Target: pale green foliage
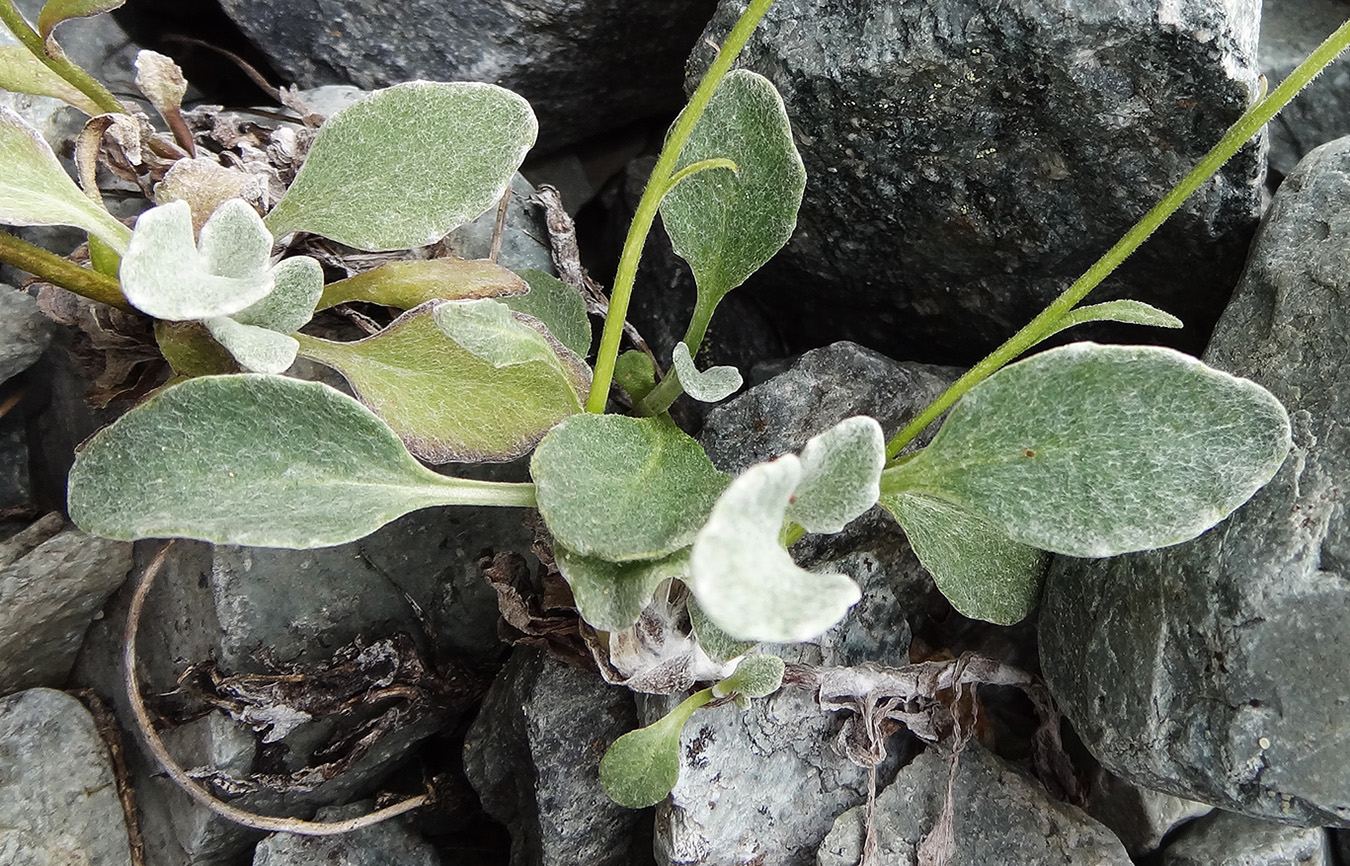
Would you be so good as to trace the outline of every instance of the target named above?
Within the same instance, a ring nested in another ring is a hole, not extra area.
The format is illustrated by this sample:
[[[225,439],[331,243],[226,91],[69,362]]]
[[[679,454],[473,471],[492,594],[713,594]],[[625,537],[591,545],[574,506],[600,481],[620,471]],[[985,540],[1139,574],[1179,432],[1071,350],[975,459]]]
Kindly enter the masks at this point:
[[[714,468],[700,445],[667,419],[640,419],[611,415],[580,414],[567,419],[549,432],[536,449],[531,462],[531,474],[536,484],[539,508],[552,534],[562,545],[584,555],[620,562],[659,559],[689,545],[707,518],[714,501],[727,485],[727,477]]]
[[[593,336],[584,300],[579,293],[555,277],[538,270],[528,269],[520,272],[518,276],[528,283],[529,293],[514,296],[504,301],[511,309],[531,316],[543,322],[554,336],[578,356],[584,358],[589,354]]]
[[[656,372],[651,358],[644,352],[635,349],[626,351],[617,358],[614,373],[614,380],[628,393],[635,403],[641,401],[656,385]]]
[[[701,648],[714,662],[725,662],[744,654],[755,646],[757,642],[736,640],[728,635],[714,624],[692,596],[687,601],[687,609],[692,630]]]
[[[47,0],[40,11],[37,20],[37,29],[40,36],[46,41],[58,25],[64,21],[76,18],[87,18],[116,9],[124,5],[125,0]]]
[[[428,301],[492,298],[521,295],[529,291],[529,286],[523,279],[504,267],[487,260],[468,260],[443,258],[391,262],[354,276],[326,285],[317,309],[326,309],[338,304],[355,301],[378,304],[408,311]]]
[[[295,338],[266,328],[243,324],[230,317],[223,316],[204,319],[203,323],[211,335],[244,370],[255,373],[280,374],[291,366],[297,355],[299,344]]]
[[[131,232],[83,193],[61,166],[50,146],[40,134],[8,107],[0,106],[0,210],[0,223],[20,226],[43,225],[68,225],[82,229],[98,237],[120,254],[126,251]]]
[[[917,493],[908,492],[882,496],[880,502],[902,526],[913,550],[940,590],[957,611],[968,617],[1009,626],[1023,619],[1035,609],[1049,555],[1044,551],[1015,542],[984,519],[950,502]]]
[[[496,301],[472,301],[431,301],[406,313],[377,334],[355,342],[340,343],[299,335],[302,356],[335,368],[348,380],[359,399],[379,415],[402,439],[413,454],[432,463],[509,460],[527,453],[553,424],[580,410],[589,381],[585,363],[551,337],[536,320],[512,312]]]
[[[876,504],[880,491],[879,481],[885,461],[885,443],[881,427],[875,419],[862,415],[844,420],[808,441],[801,452],[802,476],[785,516],[811,533],[836,533]]]
[[[883,492],[894,493],[910,490],[943,499],[984,517],[1016,542],[1074,556],[1101,557],[1188,541],[1224,518],[1270,479],[1291,449],[1289,418],[1280,403],[1259,385],[1207,367],[1196,359],[1165,348],[1078,343],[1048,351],[1008,367],[971,389],[955,407],[931,444],[906,463],[884,473]]]
[[[778,540],[788,503],[802,476],[801,461],[794,455],[786,455],[776,460],[752,466],[732,482],[713,508],[705,526],[698,532],[691,555],[689,586],[708,618],[731,637],[746,640],[793,643],[814,638],[839,621],[860,598],[858,586],[843,574],[813,574],[797,566]]]
[[[743,383],[742,375],[732,366],[716,366],[700,372],[695,365],[687,345],[681,341],[676,344],[672,354],[673,369],[680,379],[680,383],[685,393],[695,400],[712,403],[724,399],[737,391]]]
[[[673,788],[679,777],[679,754],[681,733],[685,724],[694,711],[711,699],[711,691],[705,689],[689,697],[664,717],[648,726],[626,733],[613,743],[602,759],[599,769],[601,783],[609,797],[620,805],[630,808],[644,808],[660,802]]]
[[[421,466],[378,418],[354,400],[325,385],[273,376],[240,375],[193,378],[157,394],[98,433],[86,444],[69,476],[70,517],[85,531],[110,538],[187,537],[218,543],[297,548],[327,546],[355,540],[409,511],[440,504],[532,504],[528,485],[500,485],[442,477]]]
[[[14,92],[59,99],[91,116],[101,114],[101,109],[94,101],[52,71],[23,46],[19,45],[0,46],[0,89]]]
[[[309,231],[366,251],[405,249],[429,244],[488,209],[500,198],[536,137],[538,125],[526,100],[496,85],[415,81],[380,90],[333,115],[324,123],[301,170],[287,192],[267,217],[267,224],[277,236],[296,231]]]
[[[1143,302],[1127,299],[1123,299],[1075,308],[1058,321],[1053,329],[1047,332],[1041,339],[1047,338],[1068,328],[1085,323],[1108,321],[1154,327],[1177,329],[1183,328],[1183,322],[1176,317]]]
[[[765,698],[780,688],[785,671],[785,664],[781,658],[771,655],[750,655],[741,661],[732,675],[713,686],[713,693],[716,698],[732,694],[738,694],[748,698]]]
[[[633,625],[659,585],[666,580],[684,577],[688,569],[689,553],[685,548],[661,559],[617,563],[575,553],[556,543],[553,550],[558,568],[570,587],[582,618],[594,628],[604,631],[621,631]]]
[[[676,252],[690,264],[698,286],[699,304],[710,310],[722,297],[756,271],[786,243],[792,232],[805,185],[805,171],[791,137],[791,130],[781,97],[767,79],[746,70],[735,70],[722,81],[680,155],[677,170],[713,157],[730,159],[738,170],[712,169],[685,178],[668,192],[660,205],[662,219]]]
[[[283,334],[293,333],[309,322],[323,289],[323,269],[316,260],[307,256],[297,256],[282,260],[270,271],[275,286],[268,295],[232,316],[239,323],[268,329]]]

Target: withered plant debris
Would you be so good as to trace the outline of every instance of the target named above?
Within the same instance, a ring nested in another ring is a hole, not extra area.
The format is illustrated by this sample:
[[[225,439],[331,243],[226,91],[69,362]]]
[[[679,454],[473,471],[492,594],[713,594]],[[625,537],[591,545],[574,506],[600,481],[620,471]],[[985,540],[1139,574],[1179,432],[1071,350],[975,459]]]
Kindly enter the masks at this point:
[[[87,403],[101,410],[116,400],[138,401],[163,382],[168,369],[154,339],[153,320],[87,299],[61,288],[43,283],[38,294],[38,308],[53,321],[69,327],[73,335],[72,356],[82,377],[92,383],[85,396]]]

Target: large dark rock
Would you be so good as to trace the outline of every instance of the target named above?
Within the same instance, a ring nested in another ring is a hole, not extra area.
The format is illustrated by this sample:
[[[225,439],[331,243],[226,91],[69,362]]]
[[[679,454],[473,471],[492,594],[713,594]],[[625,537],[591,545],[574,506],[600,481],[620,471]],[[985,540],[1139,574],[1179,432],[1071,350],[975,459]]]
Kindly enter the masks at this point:
[[[1043,669],[1058,702],[1094,755],[1111,771],[1141,784],[1254,817],[1295,823],[1350,826],[1350,667],[1344,663],[1350,632],[1350,527],[1341,502],[1350,479],[1350,377],[1344,341],[1350,322],[1344,300],[1350,284],[1350,139],[1341,139],[1311,153],[1285,181],[1267,216],[1232,304],[1220,322],[1205,359],[1219,368],[1249,377],[1272,391],[1291,412],[1296,449],[1270,484],[1221,525],[1185,546],[1105,560],[1056,559],[1049,572],[1039,621]]]
[[[1300,829],[1252,819],[1218,810],[1212,815],[1201,819],[1184,828],[1163,852],[1159,861],[1160,866],[1327,866],[1332,862],[1327,834],[1320,828]]]
[[[677,110],[682,103],[679,86],[683,61],[711,13],[713,0],[673,3],[656,0],[526,0],[514,4],[486,0],[402,0],[378,3],[332,0],[222,0],[225,11],[282,72],[304,87],[343,82],[370,89],[414,79],[478,81],[499,84],[518,92],[530,101],[541,121],[540,150],[548,150],[639,119]]]
[[[898,4],[884,0],[780,0],[770,10],[742,57],[742,64],[772,80],[783,95],[809,177],[795,237],[754,286],[794,351],[840,339],[854,340],[899,358],[948,363],[971,363],[1022,325],[1081,273],[1196,162],[1257,95],[1258,0],[1177,2],[1142,0],[1120,3],[969,0]],[[1258,214],[1263,166],[1258,148],[1252,145],[1210,183],[1099,294],[1099,300],[1129,294],[1181,316],[1188,328],[1171,337],[1198,352],[1231,289]],[[724,0],[689,65],[700,74],[746,2]]]

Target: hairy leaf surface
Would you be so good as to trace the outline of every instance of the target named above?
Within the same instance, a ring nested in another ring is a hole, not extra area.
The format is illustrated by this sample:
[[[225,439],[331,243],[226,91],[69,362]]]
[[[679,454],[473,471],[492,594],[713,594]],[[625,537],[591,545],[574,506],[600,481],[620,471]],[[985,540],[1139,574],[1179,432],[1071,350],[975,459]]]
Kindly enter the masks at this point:
[[[557,543],[554,548],[555,561],[570,587],[582,618],[595,629],[603,631],[621,631],[633,625],[659,585],[667,579],[684,577],[688,569],[689,555],[687,550],[681,550],[661,559],[619,563],[575,553]]]
[[[713,689],[714,696],[721,697],[735,692],[749,698],[765,698],[780,688],[785,671],[785,665],[782,659],[774,655],[762,654],[748,656],[741,661],[732,675],[716,684]]]
[[[589,354],[593,337],[584,299],[579,293],[557,278],[538,270],[528,269],[518,273],[529,285],[529,293],[522,295],[516,295],[503,300],[511,309],[532,316],[544,323],[557,339],[583,359]]]
[[[91,117],[101,114],[102,110],[93,100],[55,73],[21,45],[0,45],[0,89],[21,93],[58,99],[80,110]]]
[[[713,403],[728,397],[741,387],[743,380],[738,370],[731,366],[716,366],[704,371],[697,370],[687,345],[681,341],[676,344],[672,354],[672,361],[674,369],[686,394],[697,401]]]
[[[360,274],[328,284],[325,288],[317,309],[326,309],[341,303],[356,302],[372,303],[407,311],[431,300],[449,300],[495,298],[523,294],[529,290],[528,284],[508,269],[487,260],[441,259],[390,262]]]
[[[680,740],[683,727],[695,710],[707,702],[711,696],[707,689],[691,696],[657,722],[625,734],[613,743],[602,759],[599,769],[601,783],[609,797],[620,805],[630,808],[645,808],[662,801],[678,781]]]
[[[216,341],[227,350],[243,370],[256,373],[280,374],[290,367],[297,355],[299,344],[295,338],[267,328],[243,324],[230,317],[218,317],[203,320],[203,323]]]
[[[855,416],[844,420],[808,441],[800,455],[803,473],[785,517],[810,532],[836,533],[876,504],[880,491],[879,483],[885,460],[885,441],[879,422],[867,416]]]
[[[293,333],[310,321],[317,302],[323,290],[323,270],[317,260],[307,256],[297,256],[282,260],[270,271],[275,287],[266,297],[232,316],[239,323],[268,329],[283,334]]]

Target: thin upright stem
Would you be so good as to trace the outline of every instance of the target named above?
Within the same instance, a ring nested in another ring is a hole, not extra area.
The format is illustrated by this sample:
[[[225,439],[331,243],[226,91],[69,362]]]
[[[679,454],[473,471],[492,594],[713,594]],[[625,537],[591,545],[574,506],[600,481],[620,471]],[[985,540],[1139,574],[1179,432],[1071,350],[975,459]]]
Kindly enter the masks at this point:
[[[12,0],[0,0],[0,19],[25,48],[52,71],[87,96],[106,113],[128,113],[126,108],[110,91],[80,67],[71,61],[58,47],[54,54],[49,54],[42,38],[19,13]]]

